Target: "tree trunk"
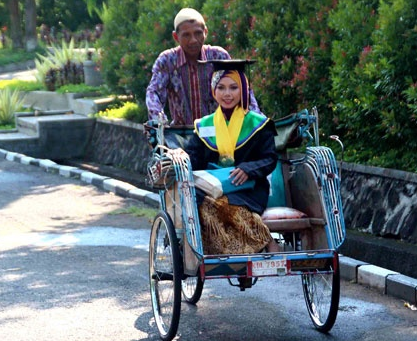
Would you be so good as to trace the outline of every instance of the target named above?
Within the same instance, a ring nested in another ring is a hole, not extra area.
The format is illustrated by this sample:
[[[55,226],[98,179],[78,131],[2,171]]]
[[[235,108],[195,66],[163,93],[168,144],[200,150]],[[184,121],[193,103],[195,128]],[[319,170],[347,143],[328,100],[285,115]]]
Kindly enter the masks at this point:
[[[12,48],[15,49],[23,48],[23,41],[22,36],[23,38],[22,26],[22,22],[20,13],[18,0],[8,0],[8,4],[10,15],[11,32]]]
[[[35,50],[38,44],[37,40],[36,23],[36,0],[25,0],[25,33],[26,47],[26,51],[31,52]]]

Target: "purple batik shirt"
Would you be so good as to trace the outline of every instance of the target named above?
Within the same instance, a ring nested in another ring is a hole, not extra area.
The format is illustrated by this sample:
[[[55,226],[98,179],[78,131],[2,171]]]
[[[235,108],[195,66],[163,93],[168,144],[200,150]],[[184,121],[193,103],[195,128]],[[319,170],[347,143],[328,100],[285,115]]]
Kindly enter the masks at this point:
[[[211,79],[213,71],[212,63],[200,64],[193,66],[187,63],[184,52],[180,46],[167,50],[161,53],[153,65],[152,74],[152,78],[147,88],[146,97],[146,103],[149,115],[149,119],[158,121],[159,113],[163,113],[165,119],[167,119],[164,109],[166,102],[168,102],[171,119],[171,125],[192,125],[195,119],[205,116],[214,112],[218,105],[212,96],[211,87]],[[231,59],[226,50],[218,46],[204,45],[201,53],[200,60],[227,59]],[[253,111],[260,112],[253,94],[251,97],[251,107]]]

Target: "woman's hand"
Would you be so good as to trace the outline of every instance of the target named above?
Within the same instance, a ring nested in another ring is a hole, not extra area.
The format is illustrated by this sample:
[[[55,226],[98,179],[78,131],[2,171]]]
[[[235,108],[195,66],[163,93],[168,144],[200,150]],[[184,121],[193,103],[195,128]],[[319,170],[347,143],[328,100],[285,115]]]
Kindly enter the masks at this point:
[[[248,180],[248,176],[244,171],[239,168],[234,168],[230,173],[229,179],[230,178],[232,178],[232,184],[235,184],[236,186],[241,185],[247,181]]]

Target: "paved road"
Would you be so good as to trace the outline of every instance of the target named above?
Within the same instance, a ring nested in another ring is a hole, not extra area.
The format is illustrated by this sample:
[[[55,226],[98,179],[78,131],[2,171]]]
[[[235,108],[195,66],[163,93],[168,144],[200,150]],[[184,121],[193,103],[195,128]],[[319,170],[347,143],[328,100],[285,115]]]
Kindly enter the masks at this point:
[[[148,331],[135,328],[136,320],[141,316],[151,317],[150,305],[138,296],[147,297],[148,292],[146,271],[149,219],[128,214],[117,214],[133,206],[137,207],[139,212],[154,214],[154,210],[132,199],[128,200],[96,189],[79,181],[48,173],[37,167],[1,160],[0,167],[0,340],[6,341],[29,340],[128,340],[147,339]]]
[[[139,201],[119,197],[82,182],[46,172],[38,167],[0,159],[0,340],[10,341],[137,340],[158,340],[150,305],[147,274],[147,246],[150,224],[148,218],[121,213],[134,206],[137,212],[154,214],[154,209]],[[389,340],[410,341],[417,338],[417,312],[405,308],[403,302],[357,284],[342,281],[342,294],[338,318],[330,335],[323,335],[314,330],[307,314],[298,277],[261,280],[251,289],[241,293],[223,280],[207,281],[201,300],[197,306],[182,305],[179,341],[204,340],[305,340],[316,341],[327,339],[334,341],[360,340],[377,341]]]

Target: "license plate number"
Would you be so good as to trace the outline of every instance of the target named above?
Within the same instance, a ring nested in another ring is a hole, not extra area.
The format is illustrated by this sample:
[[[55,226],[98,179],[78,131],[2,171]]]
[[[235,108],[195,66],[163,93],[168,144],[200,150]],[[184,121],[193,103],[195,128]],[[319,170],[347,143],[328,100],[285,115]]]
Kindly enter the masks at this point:
[[[281,274],[285,274],[287,271],[287,265],[286,267],[287,262],[286,259],[282,259],[278,260],[269,260],[253,261],[252,264],[252,275],[255,276],[276,275]]]

